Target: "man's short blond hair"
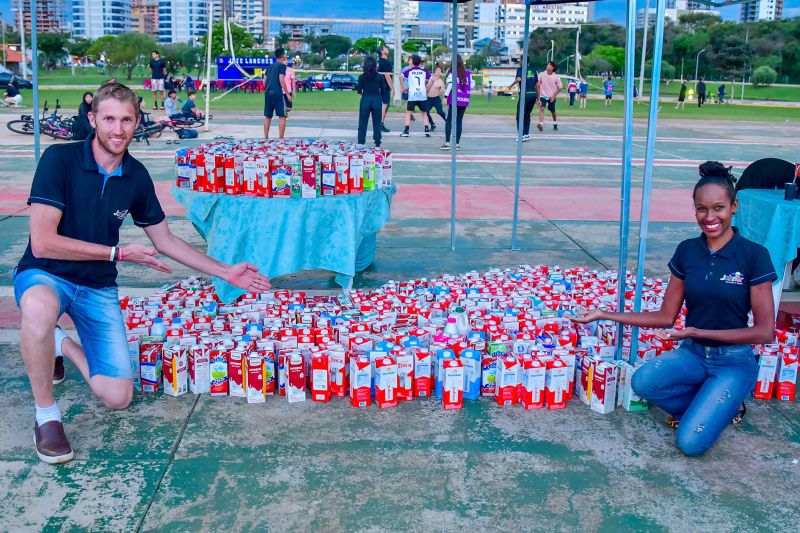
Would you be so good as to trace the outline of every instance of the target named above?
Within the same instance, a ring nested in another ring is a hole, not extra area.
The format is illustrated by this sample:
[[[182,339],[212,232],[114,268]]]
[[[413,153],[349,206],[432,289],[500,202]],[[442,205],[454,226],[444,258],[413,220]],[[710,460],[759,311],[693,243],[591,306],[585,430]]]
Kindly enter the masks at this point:
[[[91,109],[92,113],[96,114],[101,102],[108,99],[113,99],[123,103],[129,103],[133,108],[136,116],[140,114],[139,102],[139,98],[137,94],[127,86],[120,83],[113,82],[102,85],[95,94],[92,102]]]

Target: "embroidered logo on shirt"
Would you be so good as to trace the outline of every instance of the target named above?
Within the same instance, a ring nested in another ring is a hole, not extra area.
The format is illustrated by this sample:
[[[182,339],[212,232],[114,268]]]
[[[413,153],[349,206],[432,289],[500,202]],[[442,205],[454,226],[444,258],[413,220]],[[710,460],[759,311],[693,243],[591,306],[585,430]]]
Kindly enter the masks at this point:
[[[124,220],[128,213],[128,210],[118,210],[112,214],[114,216],[120,220]]]
[[[720,280],[728,284],[737,285],[743,285],[744,279],[740,272],[735,272],[735,273],[721,276]]]

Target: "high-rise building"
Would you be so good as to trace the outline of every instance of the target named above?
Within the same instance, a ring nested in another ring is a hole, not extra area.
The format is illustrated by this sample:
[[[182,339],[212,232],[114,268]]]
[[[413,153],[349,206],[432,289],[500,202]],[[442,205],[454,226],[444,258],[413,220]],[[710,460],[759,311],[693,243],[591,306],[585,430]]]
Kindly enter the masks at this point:
[[[740,10],[740,22],[752,22],[762,20],[779,20],[782,18],[783,0],[753,0],[753,1],[742,4]]]
[[[531,6],[529,22],[532,29],[539,27],[549,27],[561,25],[574,25],[588,22],[589,9],[587,3],[577,3],[546,5],[535,5]],[[523,0],[500,0],[500,5],[498,11],[499,21],[504,23],[499,29],[498,37],[508,48],[509,52],[512,56],[520,54],[520,44],[524,36],[525,6]]]
[[[38,0],[36,6],[36,16],[37,32],[46,33],[55,33],[64,31],[63,21],[64,9],[64,4],[63,0]],[[31,31],[31,14],[29,1],[26,0],[22,3],[23,23],[26,33]],[[18,27],[20,2],[16,0],[12,0],[12,10]]]
[[[208,0],[158,0],[158,42],[163,43],[178,43],[197,44],[202,36],[208,33]]]
[[[270,0],[213,0],[214,11],[213,12],[213,20],[217,22],[222,20],[223,16],[223,9],[235,22],[257,38],[267,40],[269,33],[269,25],[266,19],[269,15],[270,4]]]
[[[681,15],[691,13],[706,14],[719,16],[720,12],[709,8],[708,6],[693,0],[668,0],[666,4],[665,15],[665,19],[677,23]],[[656,2],[651,1],[647,12],[648,20],[648,25],[653,26],[655,22],[655,17],[657,12],[656,8],[651,6]],[[637,11],[636,28],[642,28],[644,24],[645,9],[642,8]]]
[[[131,0],[72,0],[72,24],[73,36],[94,39],[106,35],[117,35],[131,30]]]
[[[131,7],[131,32],[143,33],[155,37],[159,37],[159,4],[158,0],[132,0]]]
[[[383,29],[384,38],[389,42],[394,42],[395,34],[395,26],[393,23],[396,13],[398,7],[400,19],[404,22],[401,26],[401,40],[405,40],[414,28],[419,17],[419,2],[403,0],[383,0],[383,18],[385,22]]]

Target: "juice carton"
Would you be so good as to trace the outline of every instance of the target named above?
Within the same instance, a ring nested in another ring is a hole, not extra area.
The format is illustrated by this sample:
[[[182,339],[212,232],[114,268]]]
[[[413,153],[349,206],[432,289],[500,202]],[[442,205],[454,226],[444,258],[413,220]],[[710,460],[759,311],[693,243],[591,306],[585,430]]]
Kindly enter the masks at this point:
[[[350,373],[349,390],[350,402],[353,407],[368,407],[371,403],[371,363],[369,358],[365,355],[354,355],[350,357]]]
[[[430,351],[426,348],[416,348],[412,350],[414,359],[413,388],[414,396],[419,397],[430,397],[433,391],[432,370],[432,357]]]
[[[641,411],[649,409],[648,401],[642,398],[636,394],[632,387],[632,380],[635,373],[642,365],[632,365],[623,361],[615,361],[619,368],[618,385],[618,398],[617,405],[621,405],[626,411]]]
[[[276,366],[276,357],[274,347],[263,350],[258,350],[264,361],[265,370],[264,375],[264,391],[266,396],[273,396],[276,392],[277,387]]]
[[[616,406],[617,376],[619,367],[614,364],[603,361],[596,363],[593,375],[593,380],[591,394],[591,402],[590,406],[592,410],[602,414],[607,414],[613,412]]]
[[[516,404],[518,400],[519,369],[519,359],[514,355],[507,354],[496,358],[496,381],[495,398],[498,404],[506,406]]]
[[[291,189],[292,167],[288,164],[275,162],[271,167],[270,172],[270,189],[272,197],[287,197],[291,196]]]
[[[228,353],[225,349],[219,348],[211,350],[209,355],[210,361],[209,365],[210,381],[210,396],[228,396]]]
[[[306,157],[301,159],[301,198],[308,199],[317,197],[318,184],[320,177],[316,160],[312,157]]]
[[[481,396],[495,396],[496,380],[496,363],[497,357],[487,354],[483,354],[481,362]]]
[[[186,350],[183,346],[172,344],[164,346],[163,351],[163,381],[164,391],[166,395],[177,397],[186,393],[188,389],[187,378],[188,380],[188,366]]]
[[[546,365],[536,356],[530,357],[524,359],[522,365],[521,396],[520,401],[522,405],[526,410],[543,408],[545,399]]]
[[[794,401],[796,393],[796,386],[798,370],[798,360],[797,356],[791,355],[779,355],[777,373],[775,392],[775,398],[784,401]]]
[[[331,389],[329,363],[329,359],[328,354],[324,352],[320,352],[312,355],[310,359],[311,367],[311,400],[317,402],[326,402],[330,401],[331,395]]]
[[[436,351],[436,357],[434,369],[436,398],[442,398],[442,382],[444,363],[445,359],[455,358],[456,356],[453,350],[445,349],[440,349]]]
[[[131,366],[132,379],[134,390],[141,390],[140,358],[140,353],[141,337],[138,335],[133,335],[129,334],[127,337],[129,358]]]
[[[463,359],[455,358],[448,358],[443,361],[442,371],[443,371],[442,381],[443,395],[442,393],[443,406],[445,410],[458,409],[463,408],[464,390],[465,376]]]
[[[413,398],[414,371],[415,361],[414,355],[403,349],[397,349],[392,351],[392,355],[396,359],[398,367],[398,381],[397,396],[399,401],[407,401]]]
[[[336,179],[335,184],[335,195],[347,194],[350,192],[349,185],[349,172],[350,162],[348,156],[344,155],[336,155],[333,159]]]
[[[228,371],[229,395],[233,397],[246,397],[246,352],[237,349],[230,352],[228,363]]]
[[[247,403],[265,403],[265,364],[263,356],[257,353],[251,353],[247,358],[247,380],[246,378],[247,388],[246,393]]]
[[[759,364],[757,380],[754,394],[754,398],[759,399],[768,399],[772,398],[775,385],[775,378],[779,355],[773,354],[762,354],[759,359]]]
[[[162,353],[163,345],[160,343],[142,343],[140,347],[140,367],[142,392],[156,392],[162,379]]]
[[[305,401],[306,397],[305,393],[306,389],[305,364],[302,355],[298,353],[293,353],[288,359],[286,363],[287,369],[287,375],[286,396],[289,403]]]
[[[208,347],[202,344],[196,344],[188,348],[189,389],[193,394],[200,394],[210,392],[210,351]]]
[[[379,408],[383,408],[396,406],[398,402],[397,392],[398,382],[398,364],[391,356],[379,357],[375,362],[375,395],[376,403]]]
[[[481,382],[481,353],[476,350],[470,348],[462,351],[460,358],[464,366],[465,382],[463,396],[465,400],[475,400],[480,397],[482,385]]]
[[[375,154],[367,152],[363,156],[363,191],[370,191],[375,190],[377,185],[376,180],[376,161]]]
[[[349,194],[355,194],[363,192],[363,182],[364,162],[361,157],[354,156],[350,158],[349,175]]]
[[[342,346],[336,345],[328,348],[329,367],[331,394],[338,397],[345,397],[348,393],[348,364],[346,351]]]

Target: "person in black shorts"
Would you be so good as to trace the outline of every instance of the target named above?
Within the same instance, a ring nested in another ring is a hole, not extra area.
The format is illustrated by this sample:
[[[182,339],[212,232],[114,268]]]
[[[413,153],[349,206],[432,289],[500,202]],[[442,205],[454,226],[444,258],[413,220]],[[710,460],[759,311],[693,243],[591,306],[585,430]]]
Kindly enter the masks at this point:
[[[537,101],[538,72],[534,69],[530,62],[526,71],[526,85],[524,98],[520,97],[516,116],[517,120],[517,132],[519,129],[519,108],[523,106],[523,124],[522,141],[526,142],[530,140],[530,132],[531,114]],[[510,87],[514,87],[515,85],[519,85],[521,91],[522,79],[522,66],[517,68],[515,80]]]
[[[679,91],[678,100],[675,109],[683,109],[685,106],[685,101],[687,90],[687,84],[685,80],[681,80],[681,86]]]
[[[706,84],[704,80],[703,76],[700,76],[697,85],[697,97],[698,107],[702,107],[705,103],[706,99]]]
[[[161,102],[160,110],[164,110],[164,96],[166,72],[167,70],[165,61],[161,59],[158,51],[154,50],[151,54],[151,61],[148,63],[151,70],[151,89],[153,93],[154,111],[159,109],[159,99]]]
[[[272,117],[276,114],[279,118],[279,138],[283,139],[285,134],[287,112],[285,104],[287,98],[291,102],[291,92],[287,86],[286,77],[286,69],[287,59],[283,48],[278,48],[275,52],[275,57],[276,61],[269,68],[265,76],[264,135],[268,140]]]
[[[385,125],[385,120],[388,109],[390,103],[393,90],[393,79],[392,77],[393,67],[392,63],[388,60],[389,50],[384,44],[379,50],[380,56],[377,63],[377,72],[383,77],[384,85],[381,92],[382,103],[381,126],[381,131],[385,133],[391,132]]]

